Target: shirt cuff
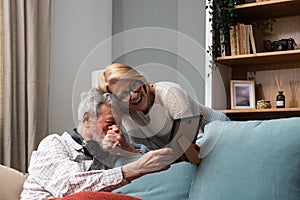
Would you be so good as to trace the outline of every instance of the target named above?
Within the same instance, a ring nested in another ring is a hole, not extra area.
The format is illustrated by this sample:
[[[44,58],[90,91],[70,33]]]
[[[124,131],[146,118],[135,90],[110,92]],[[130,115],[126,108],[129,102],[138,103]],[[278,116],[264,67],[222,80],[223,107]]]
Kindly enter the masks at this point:
[[[142,144],[132,143],[130,144],[136,149],[137,149],[142,153],[147,153],[149,150],[149,148]]]
[[[104,191],[111,191],[129,183],[131,183],[130,182],[126,180],[123,176],[122,170],[121,167],[116,167],[118,168],[108,169],[110,170],[105,170],[105,172],[104,172],[107,178],[104,178],[104,179],[103,183],[105,188]]]

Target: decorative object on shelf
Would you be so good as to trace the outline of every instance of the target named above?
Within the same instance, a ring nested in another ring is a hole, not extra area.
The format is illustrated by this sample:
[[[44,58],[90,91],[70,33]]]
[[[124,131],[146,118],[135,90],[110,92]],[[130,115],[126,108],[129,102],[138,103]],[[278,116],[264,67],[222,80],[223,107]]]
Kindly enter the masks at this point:
[[[288,38],[290,39],[280,39],[282,40],[272,42],[272,50],[275,51],[293,50],[294,50],[294,48],[297,44],[295,42],[293,38]]]
[[[300,84],[300,81],[298,80],[294,80],[294,78],[293,76],[293,81],[292,79],[289,83],[291,91],[291,98],[290,102],[289,107],[297,107],[297,99],[296,97],[298,88]]]
[[[271,104],[270,101],[266,100],[260,100],[256,102],[258,103],[257,104],[256,108],[259,109],[270,109],[271,108]]]
[[[278,79],[277,75],[275,78],[278,89],[278,93],[279,93],[276,98],[276,108],[285,108],[285,96],[283,94],[283,84],[284,80],[282,76],[281,75]]]
[[[240,109],[251,108],[255,108],[255,90],[254,81],[252,80],[232,80],[230,81],[231,85],[231,89],[230,87],[231,95],[231,109]]]
[[[260,22],[257,23],[259,24],[256,24],[258,28],[262,30],[265,34],[273,34],[274,28],[274,24],[276,23],[276,19],[268,19],[264,20]]]
[[[236,5],[245,4],[245,0],[236,0],[235,4],[236,2]]]
[[[263,42],[265,51],[267,52],[271,52],[272,50],[272,42],[269,40],[264,40]]]
[[[253,80],[255,83],[256,76],[256,72],[247,72],[247,80]]]
[[[285,108],[285,96],[283,95],[283,91],[278,91],[279,93],[276,98],[276,108]]]
[[[212,26],[212,32],[213,42],[212,46],[209,47],[209,52],[213,58],[214,59],[221,56],[221,45],[224,45],[225,47],[225,54],[229,54],[230,56],[230,43],[229,34],[230,26],[234,24],[235,15],[234,13],[234,9],[236,5],[236,0],[208,0],[208,4],[205,9],[210,8],[209,12],[210,16],[209,21],[211,22]],[[221,37],[223,39],[222,44],[221,44],[220,40],[220,36],[221,34],[225,35]]]

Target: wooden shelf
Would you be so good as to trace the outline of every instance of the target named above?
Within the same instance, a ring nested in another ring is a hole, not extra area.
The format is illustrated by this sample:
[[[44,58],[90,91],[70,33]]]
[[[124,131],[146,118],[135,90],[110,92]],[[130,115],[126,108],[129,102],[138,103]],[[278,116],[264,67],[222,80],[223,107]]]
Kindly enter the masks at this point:
[[[219,110],[220,112],[227,113],[252,113],[259,112],[261,113],[266,112],[264,113],[271,112],[299,112],[299,116],[300,114],[300,107],[296,108],[279,108],[263,109],[237,109],[223,110]]]
[[[251,19],[258,19],[271,18],[289,16],[295,15],[299,15],[300,13],[300,1],[298,0],[272,0],[268,1],[265,1],[261,2],[249,3],[235,6],[235,11],[239,18],[245,20],[249,19],[249,15]]]
[[[241,109],[223,110],[219,110],[219,111],[224,113],[232,120],[251,120],[255,119],[259,120],[274,119],[278,118],[295,117],[300,117],[300,107],[296,108],[282,108],[262,109]]]
[[[215,61],[215,62],[233,67],[236,66],[247,65],[251,65],[270,64],[275,63],[279,64],[280,63],[285,64],[291,62],[299,62],[300,60],[300,49],[296,49],[298,50],[279,51],[273,52],[267,52],[252,54],[248,54],[232,56],[228,56],[218,57]]]

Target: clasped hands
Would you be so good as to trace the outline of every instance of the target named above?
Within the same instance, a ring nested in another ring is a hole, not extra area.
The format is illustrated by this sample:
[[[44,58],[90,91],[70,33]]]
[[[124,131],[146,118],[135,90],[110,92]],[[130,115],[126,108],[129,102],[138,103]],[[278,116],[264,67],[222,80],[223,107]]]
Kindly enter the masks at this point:
[[[148,152],[144,154],[137,160],[122,166],[123,176],[129,181],[130,181],[141,176],[149,173],[161,171],[165,170],[169,168],[171,163],[173,163],[176,159],[173,150],[170,148],[161,148],[163,149],[153,150]],[[134,155],[141,153],[137,150],[127,142],[124,135],[120,129],[115,125],[110,126],[110,127],[102,141],[103,150],[104,149],[112,153],[122,155]]]
[[[117,125],[113,125],[109,127],[107,132],[102,142],[103,149],[112,153],[127,156],[132,155],[141,153],[140,152],[140,151],[136,149],[131,145],[128,143],[123,133],[119,128]],[[188,161],[185,154],[184,154],[179,158],[178,157],[177,161]],[[196,143],[197,144],[191,144],[199,153],[200,148],[200,144]]]
[[[109,127],[107,132],[102,141],[102,145],[104,150],[108,151],[114,154],[123,155],[131,155],[135,154],[140,153],[139,150],[136,149],[126,141],[126,139],[123,133],[119,128],[117,125],[113,125]]]

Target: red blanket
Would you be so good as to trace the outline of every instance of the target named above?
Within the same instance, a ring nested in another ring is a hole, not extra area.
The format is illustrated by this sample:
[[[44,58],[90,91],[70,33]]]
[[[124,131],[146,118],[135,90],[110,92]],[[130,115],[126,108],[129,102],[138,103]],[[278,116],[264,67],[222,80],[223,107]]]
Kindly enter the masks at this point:
[[[62,198],[47,199],[50,200],[141,200],[141,199],[123,194],[119,194],[107,192],[77,192],[79,193],[75,193]]]

